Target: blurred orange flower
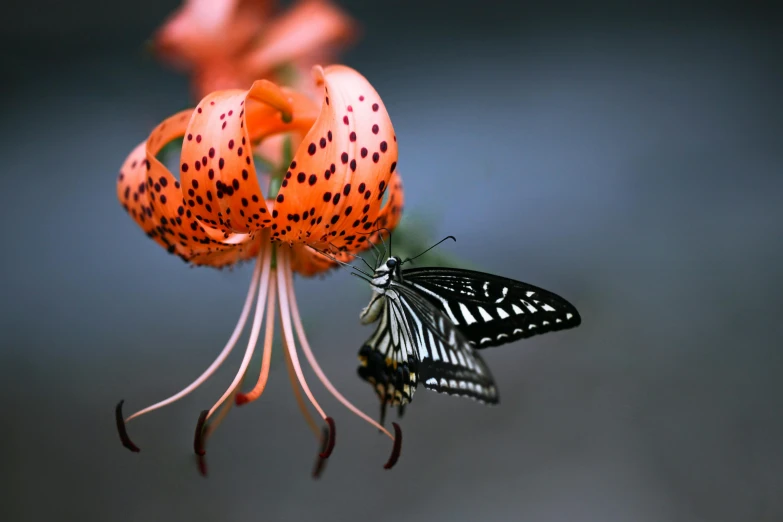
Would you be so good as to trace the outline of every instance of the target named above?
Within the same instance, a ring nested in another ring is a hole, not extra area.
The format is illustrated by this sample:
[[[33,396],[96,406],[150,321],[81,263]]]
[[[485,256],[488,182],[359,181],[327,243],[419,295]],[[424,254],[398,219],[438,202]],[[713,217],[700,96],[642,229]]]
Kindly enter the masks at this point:
[[[393,439],[396,447],[387,467],[391,467],[399,454],[400,435],[398,425],[395,436],[354,406],[337,391],[320,369],[304,334],[293,288],[293,272],[310,277],[349,259],[380,236],[379,228],[393,229],[401,217],[403,194],[397,166],[397,140],[386,108],[372,85],[357,72],[345,66],[314,67],[321,106],[303,93],[260,79],[248,90],[216,91],[204,97],[197,107],[167,118],[128,156],[118,177],[117,192],[120,203],[151,239],[189,263],[220,267],[251,259],[257,260],[246,303],[233,335],[214,363],[188,387],[167,399],[123,419],[120,402],[117,408],[117,424],[124,446],[138,452],[125,431],[125,422],[184,397],[211,376],[231,351],[242,331],[256,293],[257,303],[247,350],[237,375],[222,397],[200,417],[195,444],[196,453],[204,455],[204,442],[233,402],[245,403],[260,397],[268,378],[276,305],[279,311],[289,372],[328,426],[321,455],[325,459],[334,443],[334,424],[314,398],[300,368],[294,332],[311,367],[328,390],[349,409]],[[278,134],[298,135],[299,144],[293,157],[266,178],[257,176],[250,148]],[[253,390],[244,395],[238,392],[265,321],[266,329],[261,373]],[[183,136],[179,180],[155,157],[166,144]],[[308,421],[318,435],[318,428],[299,400]],[[267,198],[260,187],[268,182]]]
[[[155,37],[155,48],[162,59],[191,73],[195,95],[199,99],[213,91],[233,88],[248,89],[257,78],[266,78],[307,92],[310,88],[306,73],[313,65],[331,61],[338,50],[352,41],[357,33],[355,22],[328,0],[301,0],[286,11],[275,15],[276,2],[268,0],[186,0],[185,4],[176,11],[159,30]],[[293,81],[285,77],[284,71],[295,75]]]

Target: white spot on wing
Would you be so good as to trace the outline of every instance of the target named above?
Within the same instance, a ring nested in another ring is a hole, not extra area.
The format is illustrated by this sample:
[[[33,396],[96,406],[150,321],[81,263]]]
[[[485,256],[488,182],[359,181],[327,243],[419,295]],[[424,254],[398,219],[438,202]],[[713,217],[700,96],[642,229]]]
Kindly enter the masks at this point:
[[[537,308],[536,308],[532,305],[526,301],[522,300],[521,301],[523,305],[525,305],[528,310],[532,313],[533,313],[537,312]]]
[[[542,307],[545,311],[552,312],[556,310],[551,306],[550,305],[545,303],[545,304],[542,305]]]
[[[489,322],[493,319],[491,315],[482,307],[481,306],[477,306],[477,308],[482,318],[485,322]]]
[[[499,307],[497,307],[497,312],[500,318],[503,319],[508,318],[509,316],[509,314],[503,309]]]
[[[465,319],[467,325],[469,325],[478,322],[475,318],[471,313],[465,304],[461,303],[459,303],[460,310],[462,314]]]
[[[515,313],[519,315],[524,313],[522,309],[517,306],[517,305],[512,303],[512,308]]]

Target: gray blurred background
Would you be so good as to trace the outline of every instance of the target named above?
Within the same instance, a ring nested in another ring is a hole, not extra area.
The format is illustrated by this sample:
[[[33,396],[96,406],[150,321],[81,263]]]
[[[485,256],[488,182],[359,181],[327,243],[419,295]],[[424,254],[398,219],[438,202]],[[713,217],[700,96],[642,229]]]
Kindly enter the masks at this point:
[[[321,481],[309,478],[317,445],[298,412],[279,356],[263,399],[244,409],[234,409],[209,444],[210,478],[199,477],[191,452],[197,412],[213,403],[233,376],[241,356],[237,352],[208,384],[182,402],[130,424],[130,434],[143,451],[135,456],[121,447],[114,428],[113,405],[124,397],[128,413],[175,392],[205,369],[230,335],[244,298],[251,267],[228,272],[188,268],[144,236],[115,200],[115,178],[123,158],[160,119],[189,104],[189,81],[145,54],[143,43],[178,2],[174,0],[43,2],[7,4],[4,10],[0,215],[5,226],[0,296],[0,519],[106,521],[210,520],[535,521],[770,521],[783,519],[783,398],[781,344],[781,212],[783,141],[780,16],[771,8],[604,4],[402,1],[341,3],[364,27],[363,40],[342,59],[369,78],[388,106],[398,135],[408,214],[432,223],[432,238],[454,233],[460,241],[439,247],[470,265],[542,286],[568,297],[583,313],[582,327],[484,352],[501,389],[502,403],[497,409],[421,390],[403,420],[403,455],[393,472],[382,470],[390,442],[343,409],[312,379],[313,387],[338,424],[338,444]],[[378,399],[355,374],[357,349],[371,331],[356,319],[370,292],[344,272],[296,283],[311,342],[326,371],[347,396],[375,416]]]

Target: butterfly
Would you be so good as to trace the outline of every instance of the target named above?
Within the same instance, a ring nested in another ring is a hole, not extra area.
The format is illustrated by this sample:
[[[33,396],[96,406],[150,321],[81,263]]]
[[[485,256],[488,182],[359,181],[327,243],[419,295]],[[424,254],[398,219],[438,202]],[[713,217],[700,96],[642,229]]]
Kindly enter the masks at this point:
[[[373,273],[354,274],[368,281],[373,292],[370,302],[361,312],[360,319],[363,324],[377,323],[376,329],[359,351],[359,376],[372,385],[381,402],[381,424],[384,419],[387,405],[398,406],[401,415],[405,405],[411,402],[418,384],[437,392],[472,398],[487,404],[496,404],[499,400],[497,386],[489,369],[479,353],[481,349],[497,346],[544,333],[573,328],[581,324],[581,316],[572,304],[554,293],[532,285],[496,275],[465,269],[432,267],[403,269],[404,265],[447,239],[456,240],[452,235],[417,256],[403,260],[389,252],[384,261],[371,268]]]

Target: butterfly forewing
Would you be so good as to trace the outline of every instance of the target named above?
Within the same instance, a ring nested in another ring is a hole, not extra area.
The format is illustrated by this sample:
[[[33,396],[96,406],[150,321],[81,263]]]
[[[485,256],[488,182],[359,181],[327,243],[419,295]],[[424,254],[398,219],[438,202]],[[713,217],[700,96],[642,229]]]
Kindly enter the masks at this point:
[[[500,345],[519,339],[548,332],[572,328],[581,324],[581,318],[575,307],[558,295],[535,286],[510,279],[476,271],[448,268],[416,268],[402,271],[402,284],[412,289],[445,314],[469,342],[480,348]]]

